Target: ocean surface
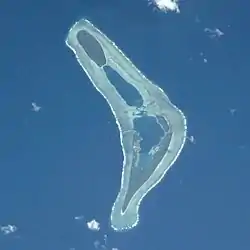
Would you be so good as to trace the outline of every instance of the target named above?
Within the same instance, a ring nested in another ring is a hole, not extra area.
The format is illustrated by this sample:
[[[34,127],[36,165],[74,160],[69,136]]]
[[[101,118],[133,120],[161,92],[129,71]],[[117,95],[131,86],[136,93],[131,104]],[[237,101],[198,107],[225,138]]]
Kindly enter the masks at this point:
[[[233,1],[183,0],[180,4],[180,15],[173,12],[165,13],[155,9],[145,0],[90,1],[78,0],[66,1],[32,0],[12,1],[3,0],[0,4],[0,118],[0,250],[88,250],[117,248],[121,250],[223,250],[250,250],[250,203],[249,199],[250,185],[250,137],[249,133],[250,121],[250,94],[249,59],[250,52],[249,13],[250,4],[246,1]],[[188,120],[188,135],[195,138],[194,143],[188,141],[178,159],[161,183],[144,198],[140,208],[140,221],[137,227],[124,233],[113,232],[109,224],[111,208],[119,190],[123,158],[121,150],[118,130],[113,116],[105,100],[95,89],[65,44],[65,40],[70,27],[81,18],[86,18],[113,40],[143,73],[165,91],[173,103],[183,111]],[[86,223],[93,219],[100,223],[100,230],[96,232],[88,228]],[[215,36],[203,30],[207,28],[221,30],[225,35]],[[32,110],[32,101],[41,106],[39,113]],[[4,230],[11,224],[15,230]]]

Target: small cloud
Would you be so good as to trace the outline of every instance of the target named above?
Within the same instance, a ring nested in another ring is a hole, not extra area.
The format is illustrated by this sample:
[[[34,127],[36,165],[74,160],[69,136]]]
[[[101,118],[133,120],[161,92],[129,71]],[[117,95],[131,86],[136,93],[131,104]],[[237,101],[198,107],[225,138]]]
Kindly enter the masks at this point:
[[[207,63],[208,61],[203,52],[200,52],[200,56],[202,57],[204,63]]]
[[[201,21],[198,15],[197,17],[196,15],[195,20],[196,23],[200,23]]]
[[[234,108],[232,108],[229,110],[232,116],[233,115],[235,114],[237,110]]]
[[[94,246],[97,250],[100,246],[100,243],[97,239],[95,242],[94,240]]]
[[[40,111],[41,107],[39,106],[34,102],[31,103],[32,107],[32,111],[36,112]]]
[[[83,220],[84,218],[84,216],[82,215],[78,215],[80,216],[75,216],[74,219],[77,220]]]
[[[7,234],[14,233],[16,230],[17,232],[17,227],[14,225],[9,225],[5,226],[0,226],[0,231],[3,232],[4,235],[9,235]]]
[[[93,231],[99,231],[100,229],[100,223],[99,223],[95,220],[93,219],[92,221],[88,222],[87,223],[88,228]]]
[[[180,12],[179,8],[178,3],[179,0],[149,0],[149,4],[153,4],[154,5],[160,10],[165,12],[172,11],[179,13]]]
[[[191,136],[186,138],[192,143],[195,144],[196,142],[195,138],[193,137],[195,136]]]
[[[223,36],[224,34],[220,29],[216,28],[215,29],[205,28],[204,31],[209,34],[209,37],[212,38],[217,38]]]

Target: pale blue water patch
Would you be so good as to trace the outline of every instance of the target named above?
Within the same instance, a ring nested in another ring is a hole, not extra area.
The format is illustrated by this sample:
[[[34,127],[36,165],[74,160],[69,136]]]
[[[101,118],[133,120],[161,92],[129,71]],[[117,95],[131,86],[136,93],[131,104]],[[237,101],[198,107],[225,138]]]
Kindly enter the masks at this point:
[[[105,72],[112,85],[116,88],[119,93],[129,106],[133,106],[139,108],[143,105],[143,101],[142,97],[136,88],[134,87],[126,81],[114,70],[109,66],[105,66],[104,69]]]
[[[159,143],[161,138],[164,134],[164,132],[154,117],[146,116],[145,116],[138,118],[134,119],[134,129],[139,132],[140,136],[142,139],[141,144],[140,142],[141,153],[148,153],[151,148]]]
[[[162,143],[160,148],[159,149],[153,156],[148,154],[147,152],[140,153],[138,158],[136,157],[136,153],[133,161],[132,166],[136,166],[131,168],[129,182],[128,188],[124,201],[122,208],[124,212],[128,206],[131,199],[136,192],[150,177],[152,175],[159,163],[162,159],[168,149],[169,144],[171,140],[171,134],[167,134],[165,138],[164,139],[164,143]],[[138,135],[135,135],[135,140],[137,140],[136,136],[138,137]],[[138,159],[138,164],[136,165],[135,163]]]
[[[157,116],[158,121],[161,125],[161,126],[156,121],[155,117],[144,116],[140,118],[137,118],[133,121],[135,130],[134,137],[134,141],[140,140],[140,152],[138,158],[136,153],[134,156],[129,181],[128,189],[124,201],[123,206],[123,210],[125,211],[131,199],[136,192],[149,178],[155,170],[162,158],[165,154],[168,149],[169,144],[171,139],[171,133],[165,135],[163,142],[156,153],[152,155],[148,152],[153,148],[151,147],[157,146],[164,135],[164,131],[168,131],[169,127],[166,121],[161,117]],[[138,161],[138,164],[135,163]]]

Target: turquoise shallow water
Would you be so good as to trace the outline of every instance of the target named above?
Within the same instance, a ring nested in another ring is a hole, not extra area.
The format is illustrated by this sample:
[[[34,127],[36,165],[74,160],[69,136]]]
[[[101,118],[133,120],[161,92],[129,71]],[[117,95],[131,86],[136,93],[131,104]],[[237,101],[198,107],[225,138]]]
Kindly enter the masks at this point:
[[[95,249],[94,240],[103,241],[104,233],[108,234],[108,249],[115,246],[121,249],[212,249],[249,249],[249,203],[248,199],[249,181],[249,137],[248,133],[249,79],[248,70],[249,60],[248,8],[247,3],[234,2],[184,1],[181,5],[181,14],[153,12],[147,1],[52,1],[25,1],[14,3],[7,0],[0,4],[1,47],[0,92],[0,167],[1,171],[0,184],[1,210],[0,225],[15,224],[18,229],[14,234],[0,235],[0,249],[14,250],[25,249]],[[69,27],[81,17],[88,18],[108,35],[149,78],[165,89],[172,101],[184,111],[188,119],[189,134],[195,136],[196,144],[187,144],[179,159],[162,183],[147,196],[141,206],[141,218],[138,227],[124,234],[114,233],[109,227],[109,213],[120,186],[122,155],[119,144],[118,130],[113,117],[104,99],[96,92],[64,43]],[[96,234],[87,230],[85,221],[94,217],[101,222],[102,230]],[[207,27],[218,27],[226,34],[219,39],[211,39],[202,31]],[[41,112],[35,113],[30,110],[33,100],[42,106]],[[74,217],[83,214],[85,219],[76,221]],[[237,108],[233,116],[230,112],[230,108]],[[209,61],[204,64],[204,57]]]

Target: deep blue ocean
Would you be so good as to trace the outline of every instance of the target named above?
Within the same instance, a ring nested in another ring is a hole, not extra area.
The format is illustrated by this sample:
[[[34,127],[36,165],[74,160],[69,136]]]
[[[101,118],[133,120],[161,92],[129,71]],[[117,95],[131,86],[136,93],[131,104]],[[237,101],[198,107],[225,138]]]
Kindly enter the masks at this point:
[[[15,224],[17,231],[7,234],[0,230],[0,250],[90,250],[116,247],[121,250],[250,250],[250,203],[249,199],[250,185],[250,111],[250,79],[249,75],[250,63],[249,9],[250,5],[247,1],[234,1],[183,0],[180,4],[180,14],[156,11],[144,0],[70,0],[21,0],[1,0],[0,5],[0,183],[0,227]],[[148,78],[163,88],[173,103],[179,107],[187,117],[189,136],[194,136],[195,144],[187,142],[182,153],[163,181],[144,198],[140,208],[140,222],[134,229],[124,233],[117,233],[110,228],[109,219],[111,208],[119,190],[122,165],[122,156],[118,130],[113,116],[105,100],[95,89],[65,44],[65,40],[70,27],[81,18],[87,18],[117,44],[121,49]],[[225,35],[213,39],[204,31],[205,27],[221,29]],[[100,222],[101,230],[95,233],[87,228],[86,222],[93,219]],[[38,112],[31,112],[33,101],[43,108]],[[102,240],[107,233],[107,244]],[[75,216],[82,216],[80,220],[74,220]],[[100,246],[95,245],[96,240],[100,242]]]

